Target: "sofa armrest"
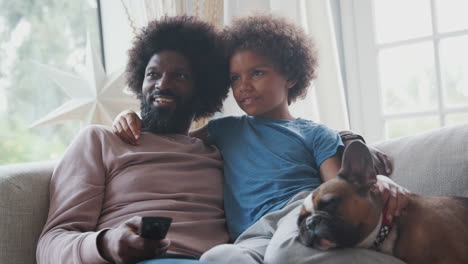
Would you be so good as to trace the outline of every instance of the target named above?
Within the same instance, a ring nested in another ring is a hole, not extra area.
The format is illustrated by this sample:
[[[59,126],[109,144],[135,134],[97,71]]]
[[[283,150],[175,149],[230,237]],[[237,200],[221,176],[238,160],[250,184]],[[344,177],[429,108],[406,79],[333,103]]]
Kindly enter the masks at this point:
[[[468,197],[468,123],[463,125],[451,126],[434,130],[413,136],[404,137],[375,144],[375,147],[387,154],[394,160],[394,171],[391,177],[398,183],[415,193],[425,195],[451,195]]]
[[[0,263],[36,263],[36,247],[38,239],[47,218],[49,202],[49,184],[55,162],[38,162],[36,163],[26,163],[0,166]]]

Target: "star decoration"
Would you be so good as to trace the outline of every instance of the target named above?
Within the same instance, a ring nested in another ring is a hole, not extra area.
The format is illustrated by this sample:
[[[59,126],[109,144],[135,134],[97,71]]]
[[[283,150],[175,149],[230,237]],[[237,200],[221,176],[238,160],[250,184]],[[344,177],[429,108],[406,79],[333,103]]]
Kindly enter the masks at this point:
[[[108,75],[104,71],[100,57],[91,43],[88,37],[86,56],[86,75],[81,77],[71,74],[43,64],[39,64],[40,69],[62,89],[71,99],[42,118],[34,122],[30,127],[34,127],[42,125],[60,123],[69,120],[81,120],[81,127],[92,124],[112,125],[113,120],[122,110],[127,109],[139,110],[139,101],[130,95],[124,93],[125,83],[125,77],[124,70],[121,69]]]

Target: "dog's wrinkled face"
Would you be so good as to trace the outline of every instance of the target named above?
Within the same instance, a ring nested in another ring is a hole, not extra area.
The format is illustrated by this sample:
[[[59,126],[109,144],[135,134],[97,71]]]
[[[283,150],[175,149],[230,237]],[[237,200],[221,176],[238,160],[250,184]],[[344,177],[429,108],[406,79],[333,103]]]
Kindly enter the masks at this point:
[[[365,145],[359,142],[352,142],[345,150],[341,169],[337,177],[322,184],[305,199],[302,208],[298,221],[300,241],[305,245],[324,250],[341,247],[353,247],[366,238],[378,222],[381,211],[381,201],[380,194],[374,186],[376,178],[371,157],[369,151]]]

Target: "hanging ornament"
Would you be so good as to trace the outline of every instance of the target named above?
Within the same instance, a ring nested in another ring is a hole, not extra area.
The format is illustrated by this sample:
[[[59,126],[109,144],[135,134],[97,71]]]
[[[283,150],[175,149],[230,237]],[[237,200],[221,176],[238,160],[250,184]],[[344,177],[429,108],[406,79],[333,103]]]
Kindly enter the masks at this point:
[[[30,127],[59,123],[69,120],[80,120],[82,127],[91,124],[111,125],[115,117],[123,110],[128,109],[139,110],[139,101],[131,95],[124,93],[125,83],[125,71],[121,69],[108,75],[104,71],[100,57],[91,43],[89,36],[87,41],[86,62],[86,71],[85,76],[77,76],[40,63],[39,68],[46,76],[54,81],[71,99],[42,118],[34,122]]]

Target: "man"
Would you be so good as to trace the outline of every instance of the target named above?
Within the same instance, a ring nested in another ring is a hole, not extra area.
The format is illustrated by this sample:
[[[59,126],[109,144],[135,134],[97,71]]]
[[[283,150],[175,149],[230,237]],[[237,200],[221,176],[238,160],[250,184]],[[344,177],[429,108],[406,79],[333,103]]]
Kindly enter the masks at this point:
[[[213,27],[192,17],[181,16],[152,21],[135,39],[129,54],[127,69],[129,86],[140,98],[143,123],[143,132],[138,146],[132,146],[125,143],[106,127],[92,126],[82,131],[69,147],[53,173],[50,185],[50,208],[47,221],[38,243],[37,263],[132,263],[166,256],[166,252],[197,257],[210,248],[228,241],[222,202],[222,164],[220,155],[216,148],[204,145],[201,141],[187,135],[192,120],[209,115],[219,110],[228,91],[227,65],[223,59],[221,42]],[[140,237],[137,232],[142,216],[164,216],[174,218],[166,240],[151,240]],[[176,263],[184,263],[182,259]]]

